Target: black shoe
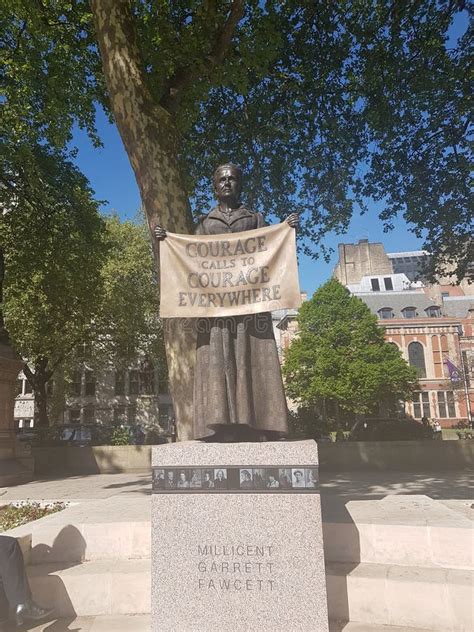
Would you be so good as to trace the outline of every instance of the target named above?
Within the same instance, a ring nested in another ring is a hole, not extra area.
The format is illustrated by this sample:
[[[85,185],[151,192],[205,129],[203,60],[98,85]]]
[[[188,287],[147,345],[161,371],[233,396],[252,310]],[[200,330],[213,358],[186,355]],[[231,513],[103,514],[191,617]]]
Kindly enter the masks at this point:
[[[15,610],[14,619],[17,626],[23,625],[25,621],[38,621],[47,618],[54,612],[54,608],[42,608],[33,601],[32,600],[27,603],[18,605]]]

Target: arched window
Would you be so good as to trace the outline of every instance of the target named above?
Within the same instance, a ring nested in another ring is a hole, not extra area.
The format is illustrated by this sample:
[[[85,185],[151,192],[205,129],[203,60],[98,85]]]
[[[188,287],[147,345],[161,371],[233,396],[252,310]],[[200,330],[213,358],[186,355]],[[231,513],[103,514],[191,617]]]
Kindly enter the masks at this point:
[[[402,311],[404,318],[408,318],[406,319],[412,318],[416,318],[417,316],[416,308],[414,307],[407,307],[402,310]]]
[[[380,319],[391,319],[395,316],[391,307],[385,307],[378,310],[378,314]]]
[[[416,368],[418,376],[422,378],[426,377],[426,369],[423,346],[418,342],[411,342],[408,347],[409,364]]]
[[[429,307],[425,309],[427,316],[434,318],[441,317],[441,312],[440,307],[436,306],[429,306]]]

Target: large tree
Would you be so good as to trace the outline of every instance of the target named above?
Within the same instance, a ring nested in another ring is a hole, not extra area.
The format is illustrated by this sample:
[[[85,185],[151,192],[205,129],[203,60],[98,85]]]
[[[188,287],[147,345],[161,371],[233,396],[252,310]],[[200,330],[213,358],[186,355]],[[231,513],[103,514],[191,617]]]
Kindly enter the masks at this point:
[[[106,249],[106,256],[100,269],[100,292],[96,295],[94,313],[85,330],[81,342],[63,362],[57,383],[59,391],[55,397],[57,413],[64,411],[64,388],[79,368],[83,366],[99,374],[111,368],[124,369],[139,361],[149,363],[162,384],[167,382],[166,358],[164,353],[162,324],[158,316],[159,292],[151,251],[150,237],[141,212],[134,221],[122,221],[115,215],[105,218],[104,242]]]
[[[85,178],[71,163],[39,146],[33,147],[20,146],[13,152],[11,146],[7,154],[0,154],[0,165],[3,186],[0,186],[0,246],[4,265],[3,294],[0,307],[12,344],[25,361],[24,372],[34,390],[40,425],[48,425],[47,404],[47,384],[56,370],[84,339],[96,310],[97,300],[102,290],[100,274],[106,252],[104,236],[104,224]]]
[[[302,211],[302,248],[314,253],[317,246],[325,253],[323,238],[329,230],[344,231],[355,208],[365,208],[368,197],[384,203],[381,218],[388,229],[400,213],[424,239],[440,271],[447,263],[462,278],[473,253],[470,239],[469,138],[469,57],[472,46],[472,29],[457,40],[448,38],[453,19],[469,7],[463,0],[412,0],[402,3],[379,0],[290,0],[286,2],[250,0],[182,0],[175,2],[129,0],[62,0],[8,0],[2,4],[2,36],[6,43],[4,121],[8,142],[34,138],[62,147],[69,140],[73,122],[85,127],[96,141],[94,121],[96,103],[101,103],[116,122],[134,170],[150,227],[157,222],[174,232],[188,232],[192,227],[189,198],[199,210],[208,203],[208,177],[218,161],[232,159],[246,167],[250,205],[280,218],[291,210]],[[170,320],[167,346],[174,400],[184,436],[190,427],[191,351],[185,328]]]
[[[298,336],[292,343],[285,355],[283,371],[285,377],[287,394],[300,406],[317,410],[324,418],[330,404],[336,403],[341,410],[354,413],[369,414],[377,411],[380,405],[389,410],[399,401],[410,397],[417,383],[416,371],[406,363],[395,345],[385,342],[383,329],[378,327],[377,320],[363,301],[353,295],[335,279],[331,279],[318,289],[311,299],[303,304],[298,313]]]
[[[161,365],[166,362],[163,354],[162,325],[158,315],[159,296],[157,281],[152,259],[150,238],[141,214],[136,221],[122,221],[114,215],[105,219],[105,241],[107,249],[107,255],[101,269],[101,294],[97,301],[96,312],[87,331],[88,360],[94,367],[101,369],[111,364],[124,367],[137,360],[138,357],[148,357],[154,364]]]
[[[33,152],[22,149],[17,159],[1,162],[5,173],[10,174],[8,181],[15,191],[15,203],[0,219],[0,246],[4,254],[5,273],[4,298],[0,305],[12,343],[25,360],[24,371],[34,390],[39,426],[48,425],[48,401],[50,392],[47,386],[53,377],[77,368],[77,363],[85,361],[91,368],[101,369],[111,363],[125,366],[140,356],[146,356],[157,365],[163,364],[162,330],[158,315],[158,290],[151,252],[150,240],[143,222],[122,222],[115,216],[101,218],[86,181],[73,165],[39,147]]]

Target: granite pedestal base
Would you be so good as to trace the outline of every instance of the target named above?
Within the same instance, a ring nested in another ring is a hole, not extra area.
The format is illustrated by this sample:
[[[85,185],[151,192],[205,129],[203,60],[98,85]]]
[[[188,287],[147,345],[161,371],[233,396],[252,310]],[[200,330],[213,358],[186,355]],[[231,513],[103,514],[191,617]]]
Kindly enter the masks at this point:
[[[328,622],[318,474],[317,446],[314,441],[218,444],[189,442],[160,446],[153,448],[152,545],[152,632],[328,632]]]

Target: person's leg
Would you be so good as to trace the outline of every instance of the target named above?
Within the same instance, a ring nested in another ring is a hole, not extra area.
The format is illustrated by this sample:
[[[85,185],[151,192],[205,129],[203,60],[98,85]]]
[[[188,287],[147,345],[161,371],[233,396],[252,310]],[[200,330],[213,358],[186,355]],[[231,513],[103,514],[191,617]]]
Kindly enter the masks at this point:
[[[0,577],[4,593],[11,607],[14,608],[19,604],[27,603],[31,598],[31,594],[25,570],[24,561],[21,549],[16,539],[8,536],[0,536]]]
[[[16,539],[6,536],[0,536],[0,587],[4,593],[7,611],[9,605],[14,613],[14,619],[17,625],[21,625],[28,620],[40,620],[52,614],[53,609],[43,608],[35,603],[32,598],[31,592],[25,570],[24,561],[21,549]]]
[[[9,615],[9,604],[3,587],[3,583],[0,578],[0,625],[8,619]]]

